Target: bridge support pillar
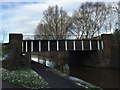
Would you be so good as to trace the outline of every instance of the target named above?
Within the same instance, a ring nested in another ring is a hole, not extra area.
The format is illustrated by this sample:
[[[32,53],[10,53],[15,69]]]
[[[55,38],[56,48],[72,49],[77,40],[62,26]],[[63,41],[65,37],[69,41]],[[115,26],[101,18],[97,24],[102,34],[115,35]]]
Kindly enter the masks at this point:
[[[9,49],[8,56],[7,60],[4,60],[4,64],[6,64],[3,66],[9,69],[15,69],[19,68],[23,66],[29,66],[30,65],[31,57],[30,53],[24,53],[26,54],[22,55],[22,47],[23,35],[21,34],[9,34]]]
[[[22,34],[9,34],[9,55],[8,53],[9,66],[11,66],[13,68],[17,68],[21,66],[22,56],[22,41],[23,37]]]
[[[110,67],[110,63],[112,54],[111,50],[112,46],[112,34],[102,34],[102,37],[101,35],[103,42],[103,47],[104,45],[103,52],[103,67]]]

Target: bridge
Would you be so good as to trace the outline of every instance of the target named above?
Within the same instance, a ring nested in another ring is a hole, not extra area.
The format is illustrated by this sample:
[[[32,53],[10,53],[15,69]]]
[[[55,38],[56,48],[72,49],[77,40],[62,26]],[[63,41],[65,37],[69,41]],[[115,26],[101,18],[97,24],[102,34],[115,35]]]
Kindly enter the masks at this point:
[[[9,43],[7,45],[9,46],[11,54],[12,53],[14,53],[12,57],[8,57],[11,59],[15,59],[15,57],[17,61],[22,61],[23,62],[27,65],[30,64],[31,60],[31,54],[35,52],[57,52],[64,51],[69,52],[69,55],[71,60],[69,60],[70,64],[74,65],[73,64],[73,60],[74,61],[79,64],[82,62],[80,60],[84,60],[84,61],[88,62],[88,61],[94,65],[96,65],[98,64],[102,66],[103,67],[115,66],[119,66],[118,63],[119,62],[118,57],[116,53],[117,49],[113,42],[111,34],[105,34],[101,35],[101,39],[81,39],[79,40],[75,39],[67,40],[69,39],[61,40],[24,40],[22,34],[10,34],[9,37]],[[114,54],[113,56],[111,55]],[[112,57],[115,56],[117,57]],[[76,62],[75,60],[76,58]],[[79,60],[77,60],[78,58]],[[21,62],[17,62],[19,63]]]
[[[73,39],[75,40],[23,40],[22,45],[22,52],[40,52],[49,51],[47,52],[52,51],[77,51],[81,50],[79,51],[83,50],[81,51],[86,50],[102,50],[103,48],[103,41],[101,40],[88,39],[86,40],[77,40]]]

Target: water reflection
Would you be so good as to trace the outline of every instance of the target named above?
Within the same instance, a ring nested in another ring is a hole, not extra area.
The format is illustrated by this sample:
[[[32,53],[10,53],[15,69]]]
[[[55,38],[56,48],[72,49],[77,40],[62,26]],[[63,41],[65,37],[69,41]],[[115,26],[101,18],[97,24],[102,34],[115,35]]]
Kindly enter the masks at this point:
[[[71,73],[71,75],[77,77],[86,81],[94,84],[100,87],[105,88],[120,88],[120,81],[119,83],[120,77],[120,71],[115,69],[103,69],[90,67],[84,66],[83,67],[77,68],[72,68]]]
[[[68,63],[61,63],[63,64],[53,61],[55,60],[53,60],[49,58],[45,58],[39,57],[39,59],[36,55],[32,55],[31,57],[31,61],[32,60],[36,62],[40,62],[39,63],[43,64],[48,67],[57,69],[57,70],[67,74],[69,74],[69,68]]]

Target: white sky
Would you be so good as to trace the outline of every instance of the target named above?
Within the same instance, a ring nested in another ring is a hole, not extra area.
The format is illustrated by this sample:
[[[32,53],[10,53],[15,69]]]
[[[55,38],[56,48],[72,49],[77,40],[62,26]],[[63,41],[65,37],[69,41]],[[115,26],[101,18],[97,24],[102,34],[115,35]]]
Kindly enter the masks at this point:
[[[94,2],[98,1],[101,2],[99,1],[106,2],[116,2],[120,0],[0,0],[2,2],[56,2],[54,1],[63,2],[87,2],[91,1]]]
[[[4,32],[7,36],[6,41],[8,41],[8,37],[9,33],[16,33],[29,34],[27,35],[32,34],[34,34],[35,28],[36,30],[37,25],[40,21],[41,20],[43,15],[43,11],[47,9],[49,5],[56,5],[56,4],[61,7],[63,7],[64,11],[65,9],[70,16],[74,11],[74,10],[78,9],[79,5],[80,7],[81,1],[83,2],[87,2],[91,1],[93,2],[98,1],[113,2],[117,2],[118,0],[0,0],[0,27],[3,27],[1,28],[0,28],[1,32],[0,30],[0,40],[1,42],[1,38],[3,34],[2,32]],[[33,2],[37,2],[38,3],[33,3]],[[25,2],[27,3],[24,3]]]

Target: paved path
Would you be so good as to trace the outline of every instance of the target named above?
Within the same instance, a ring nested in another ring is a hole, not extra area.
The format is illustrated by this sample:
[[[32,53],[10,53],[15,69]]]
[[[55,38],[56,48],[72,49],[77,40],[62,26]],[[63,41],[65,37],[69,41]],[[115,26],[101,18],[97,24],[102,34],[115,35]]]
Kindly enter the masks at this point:
[[[40,65],[42,64],[36,63],[32,63],[34,64],[31,64],[33,70],[34,70],[41,76],[49,83],[49,87],[52,88],[79,88],[81,87],[77,85],[70,80],[66,78],[61,77],[50,71],[46,71],[46,69],[47,67]]]
[[[42,64],[36,63],[32,63],[31,66],[33,70],[34,70],[41,76],[49,83],[49,87],[52,88],[81,88],[79,86],[74,83],[70,80],[66,78],[61,77],[57,75],[50,71],[46,71],[47,67],[40,65]],[[2,87],[3,89],[1,90],[5,90],[5,88],[10,89],[10,88],[12,89],[16,88],[14,89],[20,88],[18,89],[22,90],[23,87],[22,87],[15,85],[12,84],[6,81],[2,81]]]
[[[22,88],[22,87],[15,85],[12,84],[6,81],[2,80],[2,87],[3,89],[8,88]]]

